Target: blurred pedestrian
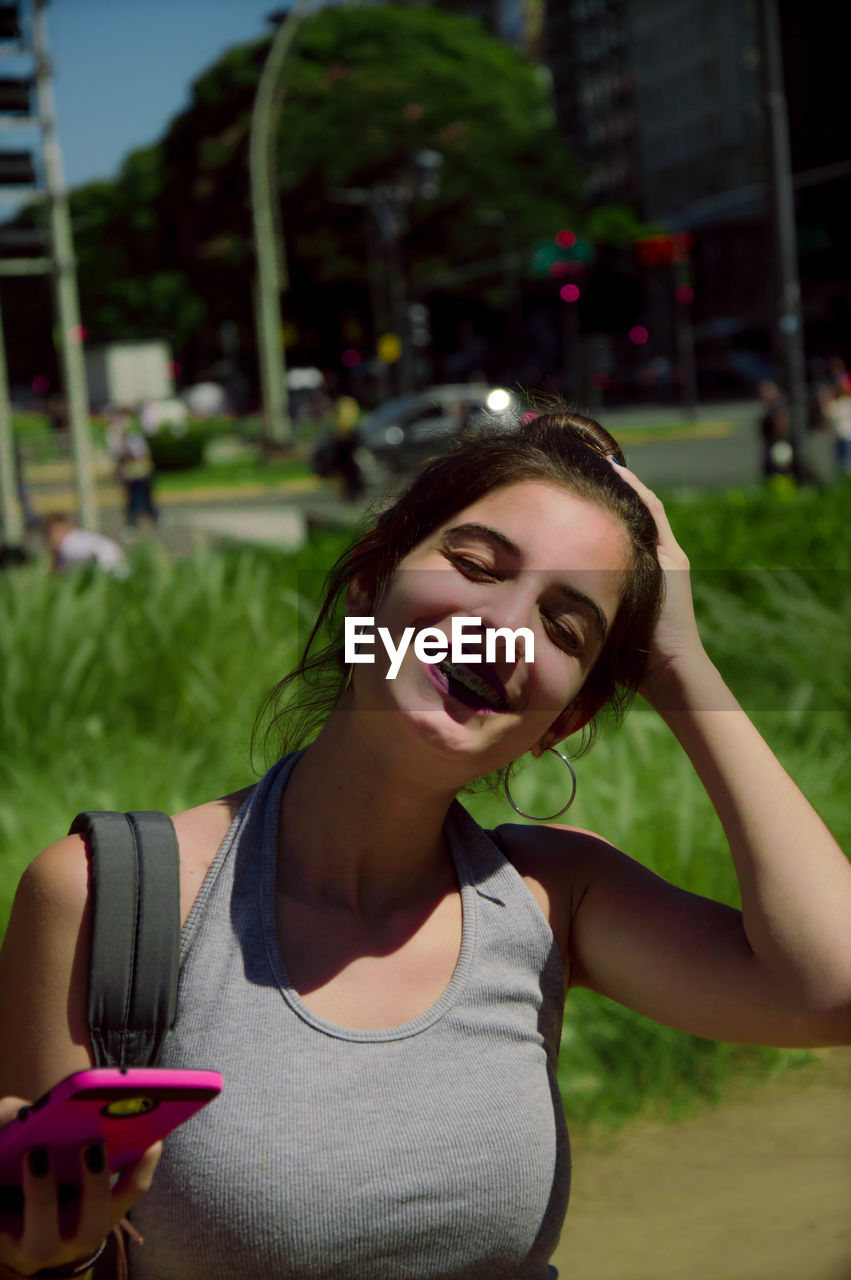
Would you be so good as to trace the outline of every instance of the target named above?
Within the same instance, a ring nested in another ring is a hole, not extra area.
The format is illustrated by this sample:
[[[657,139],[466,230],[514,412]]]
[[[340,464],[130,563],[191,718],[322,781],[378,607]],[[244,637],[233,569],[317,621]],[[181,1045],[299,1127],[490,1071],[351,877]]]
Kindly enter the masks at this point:
[[[334,424],[330,441],[325,441],[325,447],[330,459],[329,472],[338,475],[341,495],[345,501],[354,502],[365,490],[365,481],[356,456],[356,452],[360,443],[357,427],[360,409],[357,399],[348,395],[342,395],[336,401],[334,407]]]
[[[833,431],[837,466],[842,474],[851,471],[851,376],[842,357],[834,356],[828,360],[827,370],[828,376],[820,394],[823,415]]]
[[[42,527],[46,543],[51,553],[51,567],[54,572],[64,572],[93,562],[102,569],[118,577],[127,577],[128,569],[124,552],[117,542],[103,534],[78,528],[66,513],[53,513],[43,518]]]
[[[766,378],[758,384],[757,393],[763,407],[757,424],[762,444],[762,475],[767,481],[776,476],[795,477],[795,458],[792,444],[789,409],[785,394],[777,382]]]
[[[149,445],[142,431],[134,426],[132,417],[128,411],[122,410],[115,414],[108,429],[106,438],[107,446],[115,461],[117,477],[126,492],[125,524],[130,527],[137,527],[139,516],[145,514],[156,524],[160,515],[153,499],[153,485],[154,465]]]

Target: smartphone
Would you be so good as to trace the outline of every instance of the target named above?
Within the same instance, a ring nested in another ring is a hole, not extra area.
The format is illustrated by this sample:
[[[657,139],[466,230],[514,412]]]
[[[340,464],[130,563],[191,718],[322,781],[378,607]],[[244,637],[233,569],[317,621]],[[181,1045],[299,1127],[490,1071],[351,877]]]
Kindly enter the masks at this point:
[[[224,1081],[218,1072],[203,1070],[111,1067],[84,1070],[69,1075],[32,1104],[21,1108],[16,1118],[0,1130],[0,1211],[11,1212],[21,1205],[22,1162],[27,1152],[38,1145],[49,1149],[63,1204],[80,1193],[79,1149],[95,1142],[104,1142],[109,1170],[115,1175],[137,1160],[147,1148],[179,1126],[219,1095]]]

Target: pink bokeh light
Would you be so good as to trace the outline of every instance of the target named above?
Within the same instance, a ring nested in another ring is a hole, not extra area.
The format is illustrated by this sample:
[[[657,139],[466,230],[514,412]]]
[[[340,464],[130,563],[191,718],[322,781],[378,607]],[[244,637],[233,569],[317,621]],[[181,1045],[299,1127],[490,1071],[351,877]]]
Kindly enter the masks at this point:
[[[642,345],[646,344],[649,338],[649,331],[643,326],[637,325],[630,329],[628,335],[629,341],[636,345]]]
[[[560,297],[566,302],[574,302],[578,300],[580,296],[580,290],[578,286],[572,283],[567,283],[560,290]]]

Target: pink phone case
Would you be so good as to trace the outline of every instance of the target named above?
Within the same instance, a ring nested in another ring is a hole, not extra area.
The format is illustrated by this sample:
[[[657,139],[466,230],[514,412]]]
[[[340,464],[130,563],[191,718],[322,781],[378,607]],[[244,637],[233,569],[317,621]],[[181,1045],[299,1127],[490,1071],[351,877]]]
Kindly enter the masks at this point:
[[[50,1149],[51,1165],[61,1183],[79,1186],[80,1148],[98,1141],[106,1143],[108,1168],[115,1174],[134,1162],[148,1147],[180,1125],[220,1093],[223,1077],[215,1071],[150,1068],[96,1068],[70,1074],[30,1106],[22,1109],[15,1120],[0,1129],[0,1187],[21,1186],[21,1164],[26,1152],[41,1145]]]

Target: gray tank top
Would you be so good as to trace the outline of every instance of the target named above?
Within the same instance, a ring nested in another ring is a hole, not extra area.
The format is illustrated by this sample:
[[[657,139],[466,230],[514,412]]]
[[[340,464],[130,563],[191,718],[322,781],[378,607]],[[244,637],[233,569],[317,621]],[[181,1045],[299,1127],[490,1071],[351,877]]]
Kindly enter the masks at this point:
[[[463,930],[460,955],[450,984],[431,1009],[402,1026],[376,1030],[342,1029],[313,1014],[289,983],[277,944],[274,905],[277,816],[282,789],[298,755],[281,759],[251,793],[219,849],[184,928],[177,1022],[159,1065],[220,1070],[225,1080],[222,1096],[169,1136],[151,1189],[132,1211],[145,1245],[130,1247],[132,1280],[550,1280],[558,1274],[549,1264],[567,1207],[571,1156],[555,1074],[563,1004],[562,964],[549,927],[518,872],[461,806],[453,802],[444,828],[462,894]]]

